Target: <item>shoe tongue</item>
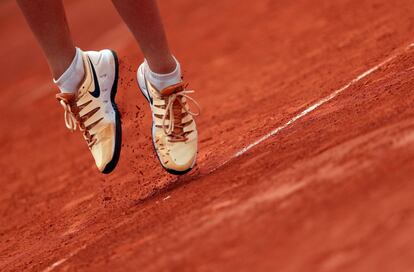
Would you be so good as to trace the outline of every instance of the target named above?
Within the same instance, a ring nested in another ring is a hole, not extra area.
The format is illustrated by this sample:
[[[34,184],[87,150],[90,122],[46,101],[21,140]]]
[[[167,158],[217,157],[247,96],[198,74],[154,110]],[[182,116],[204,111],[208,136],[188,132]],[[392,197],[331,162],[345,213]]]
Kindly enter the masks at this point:
[[[175,84],[163,89],[163,90],[160,91],[160,94],[165,95],[171,95],[171,94],[179,92],[184,90],[184,83],[180,82],[182,83]]]
[[[70,103],[72,103],[76,101],[76,95],[72,93],[58,93],[57,95],[56,93],[56,98],[59,99],[65,100],[69,102]]]
[[[77,97],[76,94],[68,93],[59,93],[55,95],[58,101],[64,100],[62,101],[64,101],[71,106],[71,110],[73,114],[77,114],[79,113],[79,109],[76,102]]]

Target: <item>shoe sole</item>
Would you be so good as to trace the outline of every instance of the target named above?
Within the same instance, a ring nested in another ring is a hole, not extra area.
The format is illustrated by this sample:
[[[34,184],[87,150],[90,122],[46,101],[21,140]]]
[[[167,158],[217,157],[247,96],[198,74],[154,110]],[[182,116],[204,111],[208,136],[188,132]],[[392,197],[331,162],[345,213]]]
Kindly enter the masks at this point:
[[[193,168],[195,164],[195,161],[193,164],[189,169],[183,171],[179,171],[171,169],[168,168],[163,165],[161,160],[156,150],[155,144],[153,140],[151,141],[152,143],[153,149],[160,163],[164,170],[171,174],[176,175],[183,175],[191,171]],[[150,105],[150,110],[151,108],[151,103],[149,99],[149,94],[147,90],[144,91],[147,93],[147,95],[146,96],[143,89],[141,89],[141,88],[138,81],[138,77],[137,79],[137,84],[141,92],[141,93]],[[152,128],[154,124],[154,122],[152,122],[151,131],[151,136],[152,134]]]
[[[117,54],[112,50],[110,50],[114,58],[115,64],[115,77],[113,85],[111,91],[111,103],[115,112],[116,127],[115,138],[115,148],[113,156],[111,160],[105,167],[102,172],[102,173],[107,174],[111,173],[115,168],[116,167],[120,157],[122,137],[122,130],[120,113],[119,113],[115,100],[118,85],[119,69],[119,64]]]

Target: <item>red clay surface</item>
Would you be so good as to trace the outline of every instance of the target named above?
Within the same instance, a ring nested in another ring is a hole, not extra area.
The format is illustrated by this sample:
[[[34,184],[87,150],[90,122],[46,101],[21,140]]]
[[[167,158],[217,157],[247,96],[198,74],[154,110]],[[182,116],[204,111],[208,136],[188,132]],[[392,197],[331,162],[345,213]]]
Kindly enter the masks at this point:
[[[200,133],[200,155],[196,169],[186,176],[178,178],[165,173],[156,161],[150,142],[150,122],[149,110],[135,83],[134,73],[143,56],[108,1],[86,1],[67,1],[68,15],[76,42],[83,49],[114,48],[122,58],[121,85],[117,98],[123,117],[124,141],[119,166],[113,174],[104,177],[97,172],[80,133],[71,134],[64,127],[62,109],[55,100],[48,69],[40,51],[13,1],[1,1],[0,6],[1,65],[0,122],[1,134],[0,217],[0,271],[373,271],[413,271],[414,263],[414,48],[407,48],[414,40],[414,5],[411,0],[388,1],[382,0],[215,1],[195,0],[161,1],[161,8],[174,52],[180,59],[203,110],[198,122]],[[237,158],[231,159],[235,153],[277,127],[283,125],[311,105],[345,85],[358,76],[391,56],[396,58],[352,85],[336,97]]]

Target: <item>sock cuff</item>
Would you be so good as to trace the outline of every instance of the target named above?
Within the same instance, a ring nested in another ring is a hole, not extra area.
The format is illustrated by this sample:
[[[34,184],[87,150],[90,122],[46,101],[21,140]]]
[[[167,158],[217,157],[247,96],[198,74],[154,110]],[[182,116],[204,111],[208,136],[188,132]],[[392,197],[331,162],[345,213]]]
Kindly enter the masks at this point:
[[[72,70],[76,67],[80,59],[83,63],[82,54],[82,50],[79,49],[81,48],[76,47],[75,55],[70,65],[69,66],[61,76],[57,79],[53,79],[53,82],[58,85],[60,83],[65,81],[68,80],[71,75]]]
[[[76,92],[78,87],[84,76],[85,71],[84,70],[83,54],[82,50],[76,47],[76,52],[74,57],[69,67],[65,71],[57,80],[53,78],[53,82],[57,85],[61,92],[66,93],[72,93]]]
[[[181,69],[180,64],[177,59],[173,56],[174,59],[176,63],[176,67],[175,68],[172,72],[165,74],[161,74],[153,72],[150,68],[146,59],[144,60],[145,70],[148,71],[149,77],[155,80],[163,80],[168,79],[177,75],[178,73],[181,77]]]
[[[168,87],[179,83],[182,82],[181,73],[181,68],[179,63],[175,57],[173,57],[176,63],[176,67],[175,67],[174,71],[171,72],[166,74],[162,74],[156,73],[152,71],[151,70],[146,60],[144,60],[144,72],[149,81],[156,89],[160,91]]]

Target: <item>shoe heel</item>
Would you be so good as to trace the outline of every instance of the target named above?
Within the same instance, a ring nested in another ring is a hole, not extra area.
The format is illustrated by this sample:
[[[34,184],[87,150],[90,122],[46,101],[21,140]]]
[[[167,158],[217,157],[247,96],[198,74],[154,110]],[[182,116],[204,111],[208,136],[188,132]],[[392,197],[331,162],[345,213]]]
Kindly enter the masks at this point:
[[[138,75],[144,73],[141,71],[142,67],[141,65],[138,69],[136,79],[137,77],[137,84],[142,94],[150,104],[150,100],[148,91],[145,85],[145,82],[141,83],[140,82],[139,78],[141,77]]]

